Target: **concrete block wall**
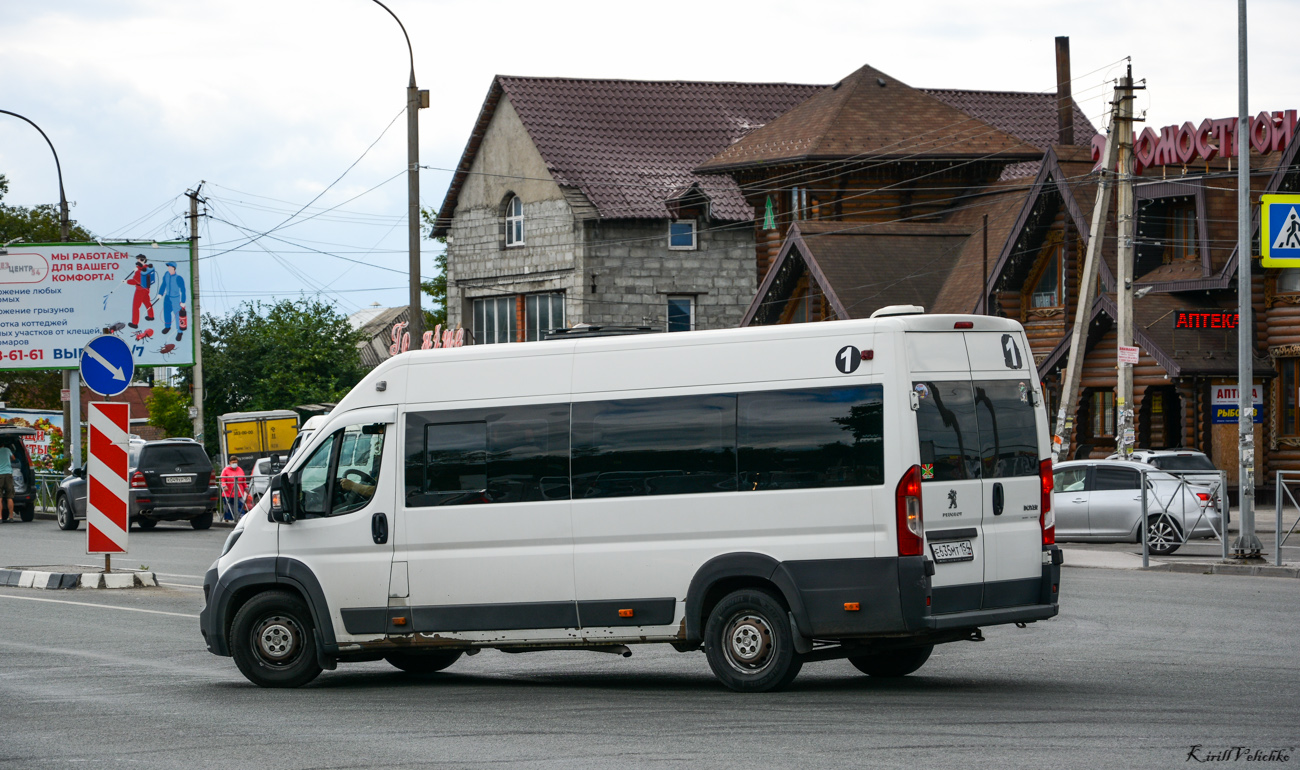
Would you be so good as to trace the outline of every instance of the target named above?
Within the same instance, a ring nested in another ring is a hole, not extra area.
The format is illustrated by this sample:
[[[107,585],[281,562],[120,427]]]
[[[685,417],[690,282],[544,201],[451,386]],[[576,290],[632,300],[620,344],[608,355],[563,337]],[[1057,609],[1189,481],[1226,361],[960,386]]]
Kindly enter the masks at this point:
[[[693,250],[675,250],[668,247],[668,220],[605,220],[585,222],[585,243],[582,320],[591,324],[647,325],[662,329],[666,327],[668,294],[696,295],[696,329],[736,328],[758,289],[753,264],[755,247],[752,224],[700,221],[697,232],[697,247]]]

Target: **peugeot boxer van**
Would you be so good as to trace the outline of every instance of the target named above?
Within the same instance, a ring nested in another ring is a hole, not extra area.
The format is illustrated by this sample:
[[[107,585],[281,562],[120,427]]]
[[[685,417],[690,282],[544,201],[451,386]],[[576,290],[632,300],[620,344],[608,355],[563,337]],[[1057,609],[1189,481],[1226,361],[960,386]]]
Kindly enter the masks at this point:
[[[768,691],[787,685],[805,664],[844,657],[868,676],[900,677],[921,668],[937,644],[981,639],[989,625],[1034,623],[1057,615],[1060,553],[1055,545],[1047,417],[1023,328],[1012,320],[979,316],[925,315],[917,308],[891,308],[870,319],[699,332],[547,341],[406,352],[381,364],[339,403],[227,540],[223,553],[205,576],[201,628],[210,652],[231,657],[250,681],[266,687],[298,687],[341,663],[384,659],[405,672],[432,673],[480,651],[593,650],[627,655],[635,644],[666,643],[681,651],[703,651],[716,677],[736,691]]]

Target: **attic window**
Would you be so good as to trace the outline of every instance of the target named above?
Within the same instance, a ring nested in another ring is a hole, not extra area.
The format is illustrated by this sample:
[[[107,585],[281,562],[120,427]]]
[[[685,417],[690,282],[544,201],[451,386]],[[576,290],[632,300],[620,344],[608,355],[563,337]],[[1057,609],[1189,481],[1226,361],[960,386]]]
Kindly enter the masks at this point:
[[[506,247],[524,246],[524,216],[522,202],[518,196],[513,196],[507,204],[506,211]]]

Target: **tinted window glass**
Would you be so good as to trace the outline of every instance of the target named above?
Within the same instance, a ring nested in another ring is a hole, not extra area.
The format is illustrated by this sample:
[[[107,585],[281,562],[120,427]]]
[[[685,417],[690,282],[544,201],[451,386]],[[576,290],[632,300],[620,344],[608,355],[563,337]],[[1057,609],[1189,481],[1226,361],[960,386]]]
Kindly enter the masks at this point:
[[[1094,491],[1121,490],[1140,490],[1140,473],[1133,469],[1099,466],[1094,470]]]
[[[879,385],[857,387],[796,390],[740,394],[738,398],[740,487],[745,490],[790,489],[883,484],[883,388]]]
[[[913,387],[918,396],[919,406],[916,413],[923,481],[952,481],[980,478],[980,444],[972,385],[969,381],[951,382],[916,382]]]
[[[211,465],[204,450],[198,445],[191,446],[179,445],[155,445],[144,447],[141,454],[140,461],[145,467],[154,468],[164,468],[170,470],[178,466],[187,471],[210,469]]]
[[[406,485],[407,505],[412,507],[569,499],[569,405],[540,405],[489,409],[461,410],[415,414],[407,416],[406,453]]]
[[[1164,470],[1183,471],[1213,471],[1217,470],[1207,456],[1199,454],[1167,456],[1153,458],[1150,463],[1157,468]]]
[[[999,380],[973,382],[981,448],[981,465],[984,478],[997,478],[1039,475],[1038,437],[1036,411],[1032,403],[1032,384],[1026,381]]]
[[[709,395],[647,399],[630,399],[573,404],[573,493],[575,498],[704,493],[736,489],[735,395]]]
[[[1084,492],[1087,472],[1086,466],[1061,469],[1055,469],[1054,474],[1054,492]]]

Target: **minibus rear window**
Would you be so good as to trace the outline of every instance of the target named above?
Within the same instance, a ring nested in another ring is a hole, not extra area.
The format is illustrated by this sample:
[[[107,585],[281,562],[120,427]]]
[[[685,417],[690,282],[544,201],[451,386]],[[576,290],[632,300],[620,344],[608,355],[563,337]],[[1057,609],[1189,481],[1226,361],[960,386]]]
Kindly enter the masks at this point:
[[[919,403],[916,413],[923,482],[977,479],[980,474],[980,440],[971,381],[917,382],[912,386]]]
[[[973,382],[981,446],[981,464],[984,478],[998,478],[1039,475],[1039,460],[1037,414],[1032,402],[1031,384],[1027,381],[1009,380],[994,380]]]

